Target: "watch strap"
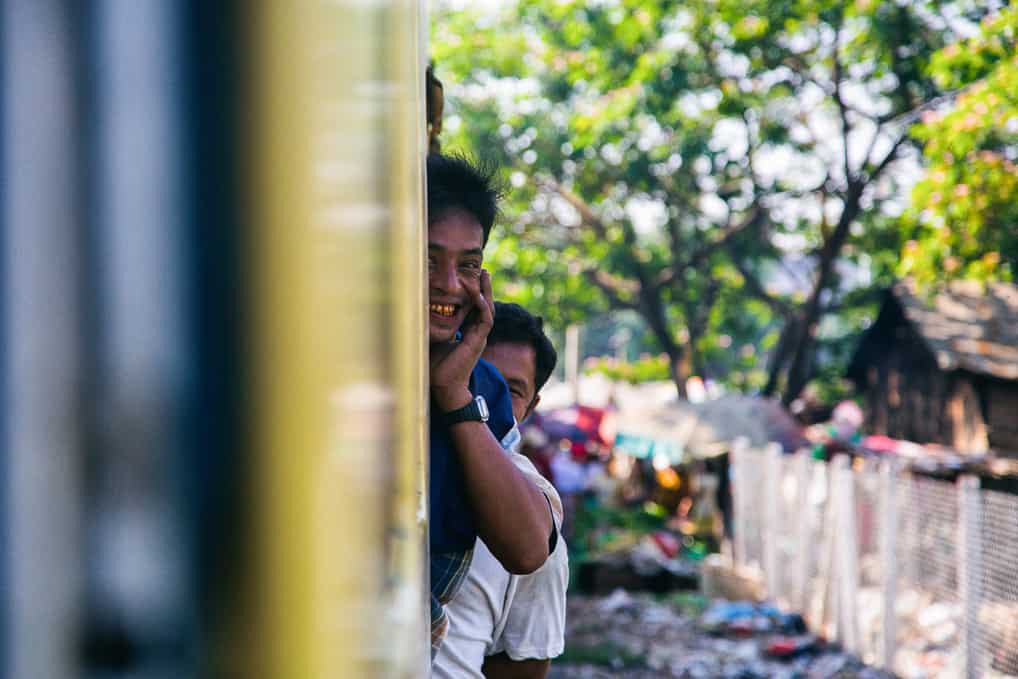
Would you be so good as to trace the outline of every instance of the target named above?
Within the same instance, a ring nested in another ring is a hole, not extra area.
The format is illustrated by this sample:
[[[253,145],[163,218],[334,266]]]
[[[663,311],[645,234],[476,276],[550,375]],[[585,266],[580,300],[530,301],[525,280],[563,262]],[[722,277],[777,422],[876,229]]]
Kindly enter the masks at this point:
[[[469,403],[458,409],[444,413],[443,418],[447,425],[451,425],[467,421],[486,422],[488,418],[488,412],[486,403],[483,396],[477,395]]]

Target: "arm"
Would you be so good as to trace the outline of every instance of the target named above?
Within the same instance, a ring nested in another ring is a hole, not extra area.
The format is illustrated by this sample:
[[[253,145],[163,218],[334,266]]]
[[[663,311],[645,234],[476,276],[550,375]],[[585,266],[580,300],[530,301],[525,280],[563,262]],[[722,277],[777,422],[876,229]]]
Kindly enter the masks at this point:
[[[464,422],[452,426],[450,430],[454,446],[458,452],[467,488],[476,516],[479,535],[493,554],[510,573],[519,574],[531,573],[541,567],[548,556],[548,542],[552,524],[547,503],[542,493],[518,471],[486,425],[479,422]],[[439,402],[439,406],[451,410],[467,404],[471,397],[468,391],[460,404],[447,407]]]
[[[482,669],[484,676],[488,679],[545,679],[550,666],[550,659],[532,659],[516,661],[510,659],[504,652],[496,655],[486,657]]]
[[[532,572],[541,566],[548,556],[548,541],[552,528],[552,521],[544,495],[512,463],[486,424],[479,422],[463,422],[451,426],[449,431],[461,465],[468,494],[475,512],[479,535],[493,554],[510,573],[521,574]],[[443,353],[432,348],[431,389],[436,407],[447,413],[467,405],[473,397],[468,388],[470,375],[482,353],[494,319],[490,277],[483,271],[479,283],[463,281],[473,299],[475,309],[470,323],[464,326],[462,340]]]

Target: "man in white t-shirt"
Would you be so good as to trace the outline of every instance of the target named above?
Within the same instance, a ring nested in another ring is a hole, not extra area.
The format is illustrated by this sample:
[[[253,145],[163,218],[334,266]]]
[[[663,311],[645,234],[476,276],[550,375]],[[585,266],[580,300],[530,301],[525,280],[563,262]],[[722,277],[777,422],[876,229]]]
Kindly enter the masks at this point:
[[[477,541],[471,566],[461,589],[446,609],[450,624],[445,642],[435,658],[432,669],[435,679],[509,679],[545,678],[551,659],[562,653],[564,644],[565,600],[568,577],[568,562],[565,542],[556,535],[547,560],[541,568],[527,576],[510,575],[492,555],[481,540]],[[508,384],[515,418],[521,423],[532,413],[539,400],[539,393],[554,368],[557,354],[542,329],[543,322],[518,305],[496,302],[495,320],[483,357],[498,369]],[[546,495],[558,530],[562,529],[562,506],[557,491],[522,453],[511,451],[510,455],[517,468]]]

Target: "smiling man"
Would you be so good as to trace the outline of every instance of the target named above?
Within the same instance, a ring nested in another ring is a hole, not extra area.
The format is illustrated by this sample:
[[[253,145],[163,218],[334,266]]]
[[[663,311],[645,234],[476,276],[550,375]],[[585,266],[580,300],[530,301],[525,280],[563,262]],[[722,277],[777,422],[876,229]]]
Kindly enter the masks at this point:
[[[495,318],[490,277],[483,267],[483,250],[496,216],[498,195],[492,176],[460,158],[433,155],[427,160],[429,329],[431,404],[430,453],[430,518],[432,653],[440,647],[448,624],[445,607],[459,589],[469,567],[476,539],[480,536],[498,562],[510,573],[523,574],[537,570],[545,562],[556,535],[546,496],[518,470],[505,452],[518,438],[509,390],[499,372],[481,356]]]
[[[468,575],[460,592],[448,607],[449,623],[448,637],[435,659],[432,676],[439,679],[544,679],[552,658],[561,654],[564,646],[565,601],[568,578],[568,560],[565,542],[559,539],[546,563],[532,574],[519,576],[508,573],[492,555],[482,540],[478,540]],[[553,371],[557,358],[555,350],[543,330],[543,322],[518,305],[497,302],[494,324],[483,357],[499,369],[509,386],[514,416],[519,423],[525,421],[540,401],[539,393]],[[552,506],[556,523],[560,528],[562,517],[561,501],[554,488],[523,455],[514,452],[510,454],[517,467],[543,491]]]

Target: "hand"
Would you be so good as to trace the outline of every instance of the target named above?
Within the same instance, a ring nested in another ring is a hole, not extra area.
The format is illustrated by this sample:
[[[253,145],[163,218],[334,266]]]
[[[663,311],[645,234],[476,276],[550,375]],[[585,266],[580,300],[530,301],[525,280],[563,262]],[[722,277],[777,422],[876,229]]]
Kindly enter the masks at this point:
[[[463,284],[471,298],[473,308],[460,330],[462,337],[461,342],[440,347],[431,347],[430,364],[431,391],[438,407],[444,412],[455,410],[468,404],[473,397],[469,390],[469,378],[486,346],[487,338],[494,322],[494,306],[490,274],[482,269],[479,279],[463,279]]]

